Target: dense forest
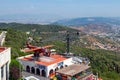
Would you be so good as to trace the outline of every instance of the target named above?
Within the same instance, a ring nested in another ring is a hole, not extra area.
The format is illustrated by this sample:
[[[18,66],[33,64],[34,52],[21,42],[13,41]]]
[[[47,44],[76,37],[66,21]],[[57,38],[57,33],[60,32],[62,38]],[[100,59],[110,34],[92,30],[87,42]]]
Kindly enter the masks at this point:
[[[77,31],[75,30],[67,27],[56,25],[46,25],[32,24],[27,24],[13,23],[0,23],[0,27],[1,29],[10,28],[16,29],[24,31],[28,31],[38,33],[38,34],[42,32],[52,32],[65,31],[65,30],[70,31]]]
[[[120,53],[118,52],[109,51],[105,50],[98,49],[94,50],[85,48],[81,46],[77,46],[71,43],[70,44],[70,52],[74,53],[75,54],[81,54],[81,56],[89,58],[91,64],[91,68],[94,74],[97,74],[98,72],[99,77],[102,77],[103,79],[104,80],[120,80]],[[29,35],[26,34],[25,31],[30,31],[28,30],[34,29],[36,24],[19,24],[20,25],[22,25],[22,27],[18,26],[18,25],[18,23],[13,24],[13,23],[9,24],[2,23],[1,27],[6,29],[3,29],[7,31],[7,33],[6,40],[4,46],[7,46],[12,48],[12,58],[10,66],[10,70],[11,76],[10,80],[17,80],[20,74],[19,75],[20,68],[19,64],[16,60],[17,57],[20,56],[26,55],[29,53],[24,53],[19,50],[24,47],[27,40],[28,36],[31,36],[34,37],[34,41],[33,44],[36,44],[36,39],[38,38],[38,35],[29,34]],[[43,44],[41,45],[51,44],[55,45],[54,47],[57,51],[58,53],[62,53],[66,52],[66,43],[65,41],[57,40],[53,40],[55,41],[51,41],[44,43],[42,43],[38,41],[39,45]],[[53,30],[52,32],[56,32],[60,31],[60,30],[64,30],[64,27],[61,27],[57,28],[55,27],[57,26],[51,26]],[[49,30],[49,28],[42,25],[44,29],[45,28],[46,28],[45,31],[40,27],[37,27],[38,25],[36,26],[36,30],[41,30],[45,32],[49,32],[51,28]],[[31,26],[32,28],[30,29],[26,26]],[[6,27],[2,27],[3,26],[5,26],[6,24]],[[13,28],[13,26],[15,27],[17,28]],[[10,26],[12,24],[11,28]],[[56,28],[57,29],[53,29],[55,28]],[[68,29],[71,30],[73,29]],[[58,31],[54,31],[57,30],[58,30]],[[37,31],[40,32],[42,31]],[[45,33],[44,35],[46,35]],[[42,36],[41,37],[42,39]],[[16,74],[17,73],[19,74]]]
[[[7,36],[6,34],[5,42],[4,46],[9,47],[11,47],[12,51],[11,52],[11,56],[10,71],[10,80],[16,80],[20,78],[20,68],[22,68],[18,61],[15,59],[20,56],[26,55],[26,54],[20,51],[20,48],[24,46],[25,44],[25,40],[26,42],[27,37],[26,33],[18,30],[10,29],[3,29],[7,31]]]
[[[99,49],[94,50],[85,48],[79,46],[73,45],[71,45],[70,48],[70,52],[71,52],[77,55],[78,54],[79,54],[83,57],[85,57],[89,58],[91,64],[90,64],[92,68],[93,73],[96,74],[98,73],[99,77],[102,77],[103,79],[104,80],[119,80],[120,78],[120,53],[118,52],[109,51],[105,50]],[[66,51],[65,48],[66,46],[64,42],[58,41],[53,41],[55,42],[50,42],[50,43],[55,45],[55,49],[60,53],[62,53]]]

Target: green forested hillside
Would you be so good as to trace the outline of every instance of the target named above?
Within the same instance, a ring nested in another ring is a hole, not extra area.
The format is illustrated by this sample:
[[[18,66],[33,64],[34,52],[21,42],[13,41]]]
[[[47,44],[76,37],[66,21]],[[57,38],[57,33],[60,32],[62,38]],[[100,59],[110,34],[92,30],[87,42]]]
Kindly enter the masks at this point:
[[[28,24],[14,23],[0,23],[0,28],[11,28],[20,30],[25,31],[30,31],[37,32],[39,34],[41,32],[55,32],[67,30],[70,31],[74,31],[74,29],[72,29],[65,27],[57,25],[46,25],[32,24]]]
[[[120,25],[119,21],[120,23],[120,19],[118,18],[112,17],[114,18],[110,18],[106,17],[108,18],[104,17],[84,17],[82,18],[76,18],[64,20],[60,20],[53,23],[54,24],[64,25],[69,26],[78,26],[88,24],[100,24],[98,23],[102,24],[100,23],[105,24],[107,23],[108,24],[113,24]]]
[[[5,29],[10,28],[19,30],[27,32],[30,32],[30,35],[33,36],[39,36],[37,37],[42,36],[42,38],[50,37],[54,36],[58,36],[60,34],[58,33],[63,33],[67,31],[72,32],[78,31],[77,30],[69,28],[64,26],[54,25],[46,25],[32,24],[28,24],[14,23],[0,23],[0,27],[1,29]]]
[[[98,73],[99,77],[102,77],[103,79],[104,80],[120,80],[120,53],[118,52],[109,51],[105,50],[97,49],[98,50],[93,50],[81,47],[75,45],[71,45],[70,48],[70,52],[77,54],[81,54],[81,56],[89,58],[91,64],[90,64],[92,68],[93,73],[96,74]],[[65,48],[66,50],[65,46],[66,46],[64,42],[58,41],[53,41],[55,42],[50,42],[50,43],[55,45],[55,49],[60,53],[62,53],[66,51]]]
[[[11,57],[10,70],[10,80],[17,80],[20,76],[20,71],[19,73],[20,69],[20,65],[16,59],[17,57],[22,56],[27,54],[21,52],[20,49],[22,47],[25,45],[25,40],[26,42],[27,37],[26,33],[18,30],[12,29],[6,29],[7,33],[4,46],[9,47],[11,47],[11,51],[12,49],[11,53]]]
[[[7,46],[12,48],[12,57],[14,60],[14,56],[22,55],[20,53],[20,48],[22,48],[24,46],[27,39],[27,37],[26,33],[23,32],[18,30],[12,29],[7,29],[7,33],[4,46]]]
[[[120,80],[120,53],[118,52],[109,51],[105,50],[97,49],[98,50],[93,50],[81,47],[82,46],[77,46],[73,44],[71,44],[70,47],[70,52],[77,54],[81,54],[81,56],[88,57],[90,59],[92,70],[94,74],[98,73],[99,77],[102,77],[103,79],[104,80]],[[5,44],[3,45],[8,46],[12,48],[12,61],[10,66],[11,66],[10,68],[12,72],[10,73],[18,73],[18,76],[11,75],[11,77],[15,76],[15,79],[11,78],[10,80],[16,80],[19,75],[19,69],[14,66],[20,67],[18,66],[19,62],[18,64],[15,59],[19,56],[25,55],[28,53],[24,53],[20,52],[20,48],[23,47],[24,47],[26,41],[28,36],[26,34],[24,31],[20,31],[15,29],[5,29],[7,30],[7,34]],[[52,47],[56,49],[58,53],[62,53],[66,52],[66,45],[65,41],[55,40],[51,42],[50,42],[43,44],[45,43],[39,43],[43,45],[50,44],[52,44],[56,46]],[[16,68],[18,72],[13,72],[13,70],[15,70],[15,68]],[[39,36],[33,35],[37,38]],[[14,69],[13,68],[11,67],[14,67]]]

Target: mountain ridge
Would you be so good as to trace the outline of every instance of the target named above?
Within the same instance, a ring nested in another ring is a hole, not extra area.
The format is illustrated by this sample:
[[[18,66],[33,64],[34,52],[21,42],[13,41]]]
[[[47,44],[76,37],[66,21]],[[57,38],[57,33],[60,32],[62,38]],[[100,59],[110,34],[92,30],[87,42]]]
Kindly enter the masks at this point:
[[[59,20],[51,24],[55,24],[67,26],[78,26],[88,24],[113,24],[120,25],[120,17],[85,17],[81,18],[77,18],[69,19]]]

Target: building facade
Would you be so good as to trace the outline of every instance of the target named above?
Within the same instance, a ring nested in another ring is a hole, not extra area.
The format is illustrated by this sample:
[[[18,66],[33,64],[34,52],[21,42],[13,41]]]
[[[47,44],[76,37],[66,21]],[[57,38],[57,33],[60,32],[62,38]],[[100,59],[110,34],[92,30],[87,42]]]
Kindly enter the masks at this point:
[[[11,56],[10,57],[11,49],[12,48],[0,47],[0,80],[9,80],[9,67]]]
[[[72,58],[66,58],[60,55],[54,54],[55,55],[51,55],[50,57],[43,56],[38,59],[40,60],[34,60],[33,55],[28,55],[23,57],[19,57],[18,59],[23,66],[24,71],[37,75],[45,77],[49,77],[50,78],[54,73],[56,71],[63,68],[73,64],[72,62]]]

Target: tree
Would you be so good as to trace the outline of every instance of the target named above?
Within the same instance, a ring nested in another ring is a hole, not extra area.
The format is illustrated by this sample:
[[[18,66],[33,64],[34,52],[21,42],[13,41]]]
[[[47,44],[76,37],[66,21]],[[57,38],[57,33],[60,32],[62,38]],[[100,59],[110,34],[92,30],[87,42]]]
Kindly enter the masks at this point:
[[[21,69],[19,68],[23,68],[22,67],[18,61],[14,59],[12,59],[10,65],[10,80],[19,80],[17,79],[21,78]]]

